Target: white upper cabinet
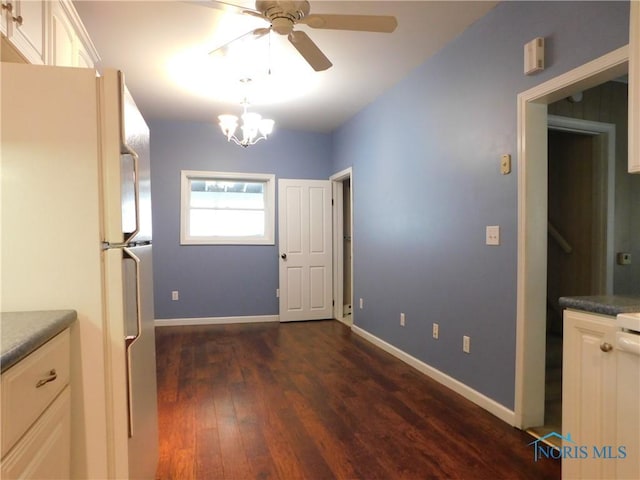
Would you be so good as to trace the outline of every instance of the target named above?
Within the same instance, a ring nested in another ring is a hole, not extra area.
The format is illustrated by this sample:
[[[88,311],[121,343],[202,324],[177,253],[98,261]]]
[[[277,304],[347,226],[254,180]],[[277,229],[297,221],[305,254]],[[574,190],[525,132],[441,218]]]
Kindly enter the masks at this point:
[[[58,0],[51,3],[49,52],[50,50],[50,65],[89,68],[93,68],[98,61],[99,57],[77,13],[70,0]]]
[[[630,28],[629,51],[629,119],[628,152],[629,172],[634,173],[640,173],[640,2],[636,1],[630,1]]]
[[[57,66],[74,66],[76,37],[73,26],[61,2],[54,2],[52,5],[50,21],[50,41],[49,45],[50,55],[50,64]]]
[[[47,39],[46,30],[49,2],[42,0],[3,0],[2,5],[2,19],[0,25],[1,31],[12,45],[30,64],[46,64],[46,43]]]
[[[71,0],[2,0],[2,10],[0,20],[0,30],[6,38],[3,42],[3,46],[12,47],[2,54],[2,61],[24,61],[34,64],[93,68],[99,59],[98,55],[73,5]]]

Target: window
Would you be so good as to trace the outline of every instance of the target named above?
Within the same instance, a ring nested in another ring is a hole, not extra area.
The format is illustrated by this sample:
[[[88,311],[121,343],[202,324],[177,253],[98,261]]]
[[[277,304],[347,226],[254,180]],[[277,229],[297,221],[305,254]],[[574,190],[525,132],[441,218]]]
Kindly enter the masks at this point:
[[[195,171],[181,171],[181,244],[274,244],[275,202],[275,176],[270,174],[261,174]]]

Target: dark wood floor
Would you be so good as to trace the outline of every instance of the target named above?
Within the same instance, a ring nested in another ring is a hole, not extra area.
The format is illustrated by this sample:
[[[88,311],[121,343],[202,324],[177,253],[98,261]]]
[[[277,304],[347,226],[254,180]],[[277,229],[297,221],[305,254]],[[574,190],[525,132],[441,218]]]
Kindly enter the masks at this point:
[[[348,328],[336,321],[280,324],[274,323],[214,326],[165,327],[156,330],[159,405],[160,455],[157,479],[333,479],[560,479],[560,461],[547,459],[534,463],[532,437],[510,426],[350,332]]]

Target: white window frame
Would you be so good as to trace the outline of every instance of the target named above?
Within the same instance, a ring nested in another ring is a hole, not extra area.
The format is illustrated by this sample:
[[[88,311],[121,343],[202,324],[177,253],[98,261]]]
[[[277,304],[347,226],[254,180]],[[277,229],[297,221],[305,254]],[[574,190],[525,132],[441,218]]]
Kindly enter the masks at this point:
[[[204,171],[181,170],[181,222],[180,241],[182,245],[275,245],[275,174]],[[264,236],[190,236],[190,184],[192,180],[216,180],[246,182],[261,182],[265,184],[265,208],[264,212],[265,220]]]

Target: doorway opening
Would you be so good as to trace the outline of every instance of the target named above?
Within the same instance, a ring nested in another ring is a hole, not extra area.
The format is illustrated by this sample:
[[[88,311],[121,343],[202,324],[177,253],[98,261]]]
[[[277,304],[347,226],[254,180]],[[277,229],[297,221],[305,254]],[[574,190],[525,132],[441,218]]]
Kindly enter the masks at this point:
[[[615,191],[616,139],[616,125],[576,117],[606,119],[620,124],[627,114],[626,99],[626,86],[609,82],[580,94],[591,107],[587,113],[566,108],[566,104],[575,103],[573,99],[564,99],[549,105],[548,111],[574,117],[548,115],[548,164],[547,283],[547,308],[546,315],[544,424],[529,430],[534,436],[543,437],[552,432],[562,432],[562,384],[563,314],[558,298],[565,296],[598,295],[611,294],[613,281],[613,236]],[[613,90],[621,93],[619,101],[611,102],[608,94]],[[558,437],[550,436],[552,444]]]
[[[548,222],[548,154],[547,149],[548,129],[548,105],[624,75],[628,72],[628,47],[625,46],[520,94],[518,100],[518,280],[517,307],[516,370],[515,426],[525,430],[545,424],[545,362],[539,360],[545,359],[547,334],[547,237],[549,233]]]
[[[353,243],[352,239],[353,223],[352,169],[348,168],[331,176],[333,195],[333,226],[334,262],[333,266],[334,278],[334,318],[349,326],[353,325],[352,307],[353,303]]]

